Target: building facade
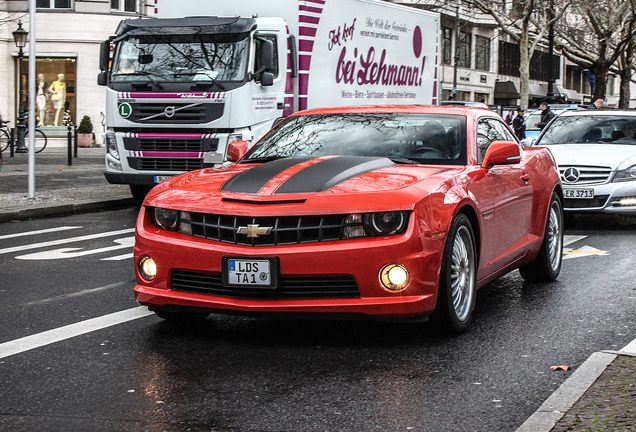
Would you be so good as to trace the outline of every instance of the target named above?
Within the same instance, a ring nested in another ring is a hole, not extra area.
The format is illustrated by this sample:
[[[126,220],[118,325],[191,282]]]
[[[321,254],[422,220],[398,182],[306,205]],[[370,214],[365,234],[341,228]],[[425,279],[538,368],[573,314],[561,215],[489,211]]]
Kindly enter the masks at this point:
[[[105,89],[97,85],[100,43],[115,33],[118,24],[122,19],[154,16],[154,0],[36,0],[35,28],[36,54],[36,82],[35,89],[36,116],[39,126],[51,137],[66,136],[67,128],[63,123],[65,113],[76,126],[84,115],[89,115],[97,139],[101,140],[102,125],[104,120],[105,100]],[[20,20],[30,39],[28,0],[4,0],[0,5],[0,57],[0,95],[0,115],[14,127],[19,105],[19,80],[22,79],[24,102],[28,110],[28,78],[29,44],[23,49],[22,76],[19,76],[18,49],[15,44],[12,32],[16,30]]]

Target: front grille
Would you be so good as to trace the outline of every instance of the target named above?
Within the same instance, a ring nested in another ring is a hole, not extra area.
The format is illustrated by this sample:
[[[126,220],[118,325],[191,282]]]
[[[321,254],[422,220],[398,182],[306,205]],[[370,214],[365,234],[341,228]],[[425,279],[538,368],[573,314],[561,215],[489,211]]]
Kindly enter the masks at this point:
[[[185,151],[202,152],[202,139],[184,138],[139,138],[139,150],[144,151]]]
[[[175,123],[188,124],[195,124],[208,123],[219,118],[223,115],[224,104],[196,102],[190,103],[178,103],[174,104],[166,103],[131,103],[132,113],[128,120],[135,122],[147,124],[171,124]]]
[[[128,162],[130,167],[136,170],[167,171],[190,171],[203,168],[203,158],[137,158],[129,157]]]
[[[355,237],[355,228],[360,226],[360,223],[348,222],[346,215],[300,216],[268,217],[255,217],[209,214],[189,212],[189,219],[185,216],[186,212],[181,212],[179,222],[179,232],[221,242],[249,246],[266,246],[295,244],[339,240]],[[242,226],[245,233],[241,234],[237,232]],[[251,225],[254,232],[248,232]]]
[[[576,166],[568,165],[566,166],[559,166],[560,175],[562,180],[565,185],[601,184],[608,181],[612,171],[611,167],[583,166]],[[573,169],[577,170],[579,174],[577,180],[573,181],[568,180],[564,175],[569,169]]]
[[[360,294],[355,280],[350,277],[333,276],[311,277],[297,277],[281,276],[280,281],[280,287],[273,289],[252,288],[248,287],[242,288],[231,288],[222,286],[222,274],[184,271],[174,270],[171,275],[170,284],[171,289],[177,291],[246,299],[265,299],[269,300],[292,299],[321,299],[344,298],[359,298]]]
[[[592,208],[602,208],[605,204],[609,196],[610,195],[600,195],[590,199],[564,199],[564,208],[569,209]]]

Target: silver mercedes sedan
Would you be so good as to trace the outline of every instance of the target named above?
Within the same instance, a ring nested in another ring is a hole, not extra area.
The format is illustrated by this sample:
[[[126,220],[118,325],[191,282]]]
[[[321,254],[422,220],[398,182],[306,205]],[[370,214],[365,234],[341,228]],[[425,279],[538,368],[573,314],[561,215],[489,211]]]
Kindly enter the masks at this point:
[[[533,145],[549,148],[558,165],[563,186],[564,200],[564,211],[569,212],[600,212],[616,214],[636,214],[636,111],[618,110],[587,110],[564,112],[548,125]]]

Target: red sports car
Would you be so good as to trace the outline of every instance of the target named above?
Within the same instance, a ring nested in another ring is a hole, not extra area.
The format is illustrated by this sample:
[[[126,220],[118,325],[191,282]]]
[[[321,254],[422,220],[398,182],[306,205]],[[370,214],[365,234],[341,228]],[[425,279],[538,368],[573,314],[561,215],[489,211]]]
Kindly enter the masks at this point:
[[[477,288],[518,267],[526,280],[556,280],[562,263],[562,192],[557,167],[548,149],[521,147],[500,117],[488,109],[468,107],[382,106],[310,110],[287,117],[247,152],[247,142],[236,142],[229,145],[228,158],[236,164],[190,172],[166,180],[149,192],[138,216],[134,257],[138,284],[134,289],[137,301],[165,319],[200,319],[211,313],[347,316],[424,320],[432,314],[443,326],[458,332],[465,331],[471,321]]]

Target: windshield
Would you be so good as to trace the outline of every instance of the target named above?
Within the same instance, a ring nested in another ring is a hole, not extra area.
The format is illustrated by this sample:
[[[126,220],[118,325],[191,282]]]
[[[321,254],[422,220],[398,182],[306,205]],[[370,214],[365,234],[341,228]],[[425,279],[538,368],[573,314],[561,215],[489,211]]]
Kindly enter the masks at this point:
[[[551,124],[542,137],[536,144],[537,145],[575,144],[586,143],[606,143],[636,145],[636,140],[634,136],[636,132],[636,116],[604,115],[581,115],[577,116],[569,116],[559,117]]]
[[[379,157],[387,157],[397,161],[408,162],[442,164],[466,164],[466,120],[464,116],[452,115],[378,114],[358,113],[293,116],[281,123],[267,134],[260,142],[240,163],[247,163],[292,156],[308,156],[317,157],[335,155],[349,155]]]
[[[531,113],[525,117],[526,121],[526,131],[539,131],[542,129],[534,125],[537,123],[541,121],[541,110],[536,110]]]
[[[238,40],[229,40],[226,34],[221,40],[218,35],[163,35],[161,36],[137,36],[126,39],[119,44],[113,60],[112,73],[112,81],[117,82],[144,81],[244,81],[248,57],[248,47],[249,37]]]

